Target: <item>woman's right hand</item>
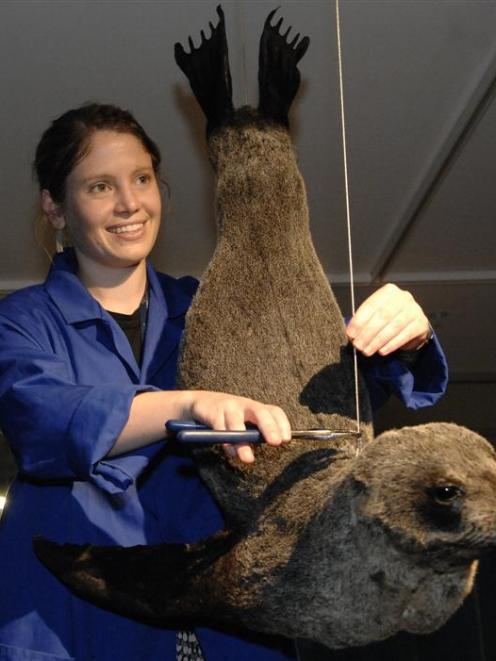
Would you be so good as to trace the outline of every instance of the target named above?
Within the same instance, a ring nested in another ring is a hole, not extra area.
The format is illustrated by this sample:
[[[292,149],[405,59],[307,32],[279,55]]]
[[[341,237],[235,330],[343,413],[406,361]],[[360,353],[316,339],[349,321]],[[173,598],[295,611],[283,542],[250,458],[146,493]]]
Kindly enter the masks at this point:
[[[162,391],[142,392],[134,397],[127,422],[107,456],[113,456],[125,453],[163,439],[165,431],[165,421],[172,419],[195,420],[219,431],[242,431],[246,429],[246,423],[251,423],[259,429],[268,444],[276,446],[291,439],[291,429],[287,416],[280,407],[266,404],[247,398],[220,392],[197,390],[166,390]],[[254,454],[250,445],[224,445],[226,452],[229,456],[236,456],[245,463],[254,462]]]
[[[200,391],[183,391],[187,401],[189,396],[190,400],[182,416],[186,419],[190,418],[203,423],[216,430],[240,431],[246,429],[246,423],[251,423],[259,429],[268,444],[276,446],[291,439],[291,426],[285,413],[280,407],[263,403],[247,398],[218,392],[198,390]],[[254,460],[254,454],[250,445],[230,445],[226,444],[224,447],[227,454],[238,457],[243,462],[251,464]]]

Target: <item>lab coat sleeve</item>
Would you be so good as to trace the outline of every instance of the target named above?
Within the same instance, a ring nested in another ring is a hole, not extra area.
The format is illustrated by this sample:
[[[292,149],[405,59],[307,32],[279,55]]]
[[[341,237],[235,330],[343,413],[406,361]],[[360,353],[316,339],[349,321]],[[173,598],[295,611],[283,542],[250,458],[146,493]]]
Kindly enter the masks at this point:
[[[20,472],[35,480],[89,480],[108,493],[118,493],[125,490],[149,462],[151,449],[111,458],[105,458],[127,421],[132,400],[137,393],[157,388],[129,383],[104,383],[93,385],[78,385],[71,379],[70,370],[64,359],[50,352],[33,334],[10,320],[0,316],[0,425],[12,448]]]
[[[373,408],[378,409],[392,394],[396,396],[410,409],[417,409],[435,404],[446,391],[448,380],[448,368],[446,358],[438,339],[435,334],[426,346],[420,350],[418,356],[412,365],[400,359],[399,354],[394,353],[384,357],[377,355],[367,358],[359,354],[359,363],[361,371],[367,383]]]

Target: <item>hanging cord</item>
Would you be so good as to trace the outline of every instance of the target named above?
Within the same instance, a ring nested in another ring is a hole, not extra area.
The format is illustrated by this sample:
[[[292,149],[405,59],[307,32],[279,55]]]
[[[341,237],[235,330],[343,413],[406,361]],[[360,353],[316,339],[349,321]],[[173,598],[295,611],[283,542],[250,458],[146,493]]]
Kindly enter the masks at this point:
[[[341,28],[339,4],[339,0],[336,0],[335,4],[336,8],[336,22],[339,78],[341,119],[343,154],[345,189],[347,230],[350,283],[350,290],[352,317],[355,313],[354,274],[352,252],[351,227],[351,220],[349,194],[349,185],[347,155],[344,95],[341,38]],[[356,414],[357,431],[360,432],[360,408],[357,352],[355,346],[353,346],[353,363],[355,392]],[[360,436],[358,440],[357,452],[361,449]]]

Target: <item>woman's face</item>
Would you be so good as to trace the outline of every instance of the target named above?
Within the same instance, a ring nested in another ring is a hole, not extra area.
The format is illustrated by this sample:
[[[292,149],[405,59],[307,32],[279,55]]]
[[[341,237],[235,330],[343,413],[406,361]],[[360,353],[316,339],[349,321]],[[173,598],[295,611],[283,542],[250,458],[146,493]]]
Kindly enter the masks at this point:
[[[93,133],[87,155],[76,165],[67,178],[65,199],[60,210],[59,223],[67,228],[81,266],[92,267],[126,268],[138,264],[148,256],[155,242],[159,228],[161,215],[161,199],[156,175],[153,169],[151,157],[138,138],[129,133],[101,130]]]

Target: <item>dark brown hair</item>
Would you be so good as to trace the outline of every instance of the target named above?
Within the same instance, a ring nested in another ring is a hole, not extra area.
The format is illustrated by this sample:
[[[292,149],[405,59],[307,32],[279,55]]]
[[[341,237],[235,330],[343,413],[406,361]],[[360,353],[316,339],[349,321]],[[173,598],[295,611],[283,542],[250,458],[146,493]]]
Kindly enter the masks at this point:
[[[66,112],[54,120],[42,136],[36,150],[33,169],[40,188],[48,190],[53,200],[59,203],[64,201],[66,180],[71,171],[87,154],[91,137],[94,132],[100,130],[107,130],[132,134],[139,140],[151,157],[154,170],[158,177],[161,159],[160,150],[143,128],[130,112],[110,104],[88,103]]]

